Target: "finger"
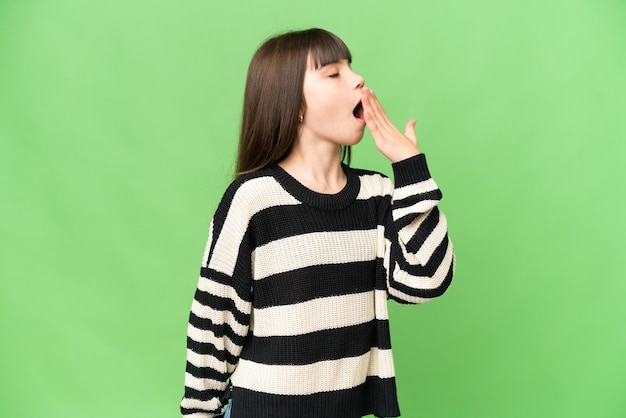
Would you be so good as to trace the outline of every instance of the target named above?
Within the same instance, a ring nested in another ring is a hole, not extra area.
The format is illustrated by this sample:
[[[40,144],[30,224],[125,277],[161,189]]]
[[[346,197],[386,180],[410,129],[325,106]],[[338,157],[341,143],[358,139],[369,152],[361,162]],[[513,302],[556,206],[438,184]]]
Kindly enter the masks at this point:
[[[367,92],[368,110],[372,113],[371,122],[366,121],[373,136],[377,139],[387,138],[388,139],[405,137],[395,125],[390,120],[383,108],[380,102],[373,91],[370,90]],[[405,134],[408,133],[407,138],[413,145],[417,146],[417,138],[412,128],[414,127],[415,121],[413,121],[410,127],[405,128]]]
[[[371,91],[364,87],[363,90],[362,102],[364,111],[364,118],[369,129],[374,133],[379,131],[379,127],[380,119],[376,113],[376,108],[375,110],[372,106]]]
[[[395,126],[391,123],[379,102],[375,98],[370,92],[364,100],[364,110],[365,120],[367,125],[375,140],[381,140],[384,138],[392,138],[396,135],[402,135]]]
[[[372,91],[364,87],[363,92],[363,98],[362,102],[365,110],[367,110],[370,115],[371,119],[381,120],[381,110],[380,106],[376,106],[376,99]]]
[[[417,144],[417,137],[415,131],[416,119],[412,119],[405,124],[405,129],[404,133],[406,137],[410,139],[413,143]]]
[[[373,118],[375,118],[379,124],[386,125],[390,125],[391,123],[379,100],[373,91],[367,88],[364,93],[365,93],[365,104]]]
[[[391,130],[389,126],[381,116],[380,114],[380,110],[364,104],[364,117],[366,124],[375,140],[390,136]],[[365,99],[364,103],[369,99]]]
[[[371,133],[375,140],[379,135],[380,133],[380,128],[376,117],[368,110],[364,110],[364,118],[367,126]]]

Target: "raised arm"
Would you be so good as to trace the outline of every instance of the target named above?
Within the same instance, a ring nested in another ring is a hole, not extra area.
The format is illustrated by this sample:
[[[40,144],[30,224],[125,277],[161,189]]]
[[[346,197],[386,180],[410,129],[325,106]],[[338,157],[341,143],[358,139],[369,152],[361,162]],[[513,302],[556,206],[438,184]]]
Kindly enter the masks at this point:
[[[385,239],[386,243],[385,248],[384,263],[387,273],[387,285],[389,296],[402,303],[420,303],[440,295],[448,288],[454,274],[455,260],[452,244],[448,237],[448,227],[445,215],[437,208],[442,195],[437,185],[430,175],[424,155],[420,153],[414,129],[415,119],[406,123],[404,135],[392,124],[373,91],[364,87],[361,93],[365,119],[378,150],[391,161],[394,172],[395,184],[393,195],[384,211]]]
[[[455,267],[455,258],[452,244],[448,236],[448,228],[446,216],[437,208],[442,195],[434,180],[430,176],[424,154],[418,155],[393,164],[395,183],[393,199],[386,210],[385,225],[385,238],[386,242],[384,263],[387,274],[388,292],[390,297],[402,303],[421,303],[443,294],[451,283]]]

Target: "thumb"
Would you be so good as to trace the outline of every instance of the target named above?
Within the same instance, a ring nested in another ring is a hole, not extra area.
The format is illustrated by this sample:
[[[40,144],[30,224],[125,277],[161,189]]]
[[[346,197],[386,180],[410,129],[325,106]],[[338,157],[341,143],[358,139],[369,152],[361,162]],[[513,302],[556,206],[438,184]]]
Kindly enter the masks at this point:
[[[405,126],[405,130],[404,132],[405,136],[411,140],[414,144],[417,144],[417,138],[415,132],[416,119],[410,119]]]

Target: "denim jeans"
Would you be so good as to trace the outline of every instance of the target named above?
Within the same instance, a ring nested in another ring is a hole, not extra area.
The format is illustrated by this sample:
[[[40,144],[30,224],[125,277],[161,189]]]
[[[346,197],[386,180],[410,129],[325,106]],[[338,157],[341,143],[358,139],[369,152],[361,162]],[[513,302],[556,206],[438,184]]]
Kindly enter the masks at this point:
[[[232,403],[232,399],[230,399],[227,405],[227,407],[223,418],[230,418],[231,414]]]

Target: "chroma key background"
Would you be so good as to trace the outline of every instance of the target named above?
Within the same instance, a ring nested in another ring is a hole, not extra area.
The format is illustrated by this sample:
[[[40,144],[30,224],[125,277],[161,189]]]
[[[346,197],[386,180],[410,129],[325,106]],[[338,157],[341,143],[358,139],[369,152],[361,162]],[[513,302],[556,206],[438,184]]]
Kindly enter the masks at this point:
[[[458,258],[457,277],[445,297],[421,306],[390,307],[401,411],[406,418],[618,418],[626,416],[626,274],[624,270],[626,226],[626,164],[626,3],[620,0],[477,1],[293,1],[129,0],[4,0],[0,6],[0,417],[176,417],[183,388],[186,325],[212,211],[231,179],[247,65],[256,47],[267,37],[286,30],[322,27],[339,34],[353,51],[353,68],[364,76],[398,127],[415,116],[420,145],[445,196],[441,207],[447,215]],[[375,150],[369,132],[354,151],[353,165],[391,173],[390,164]]]

